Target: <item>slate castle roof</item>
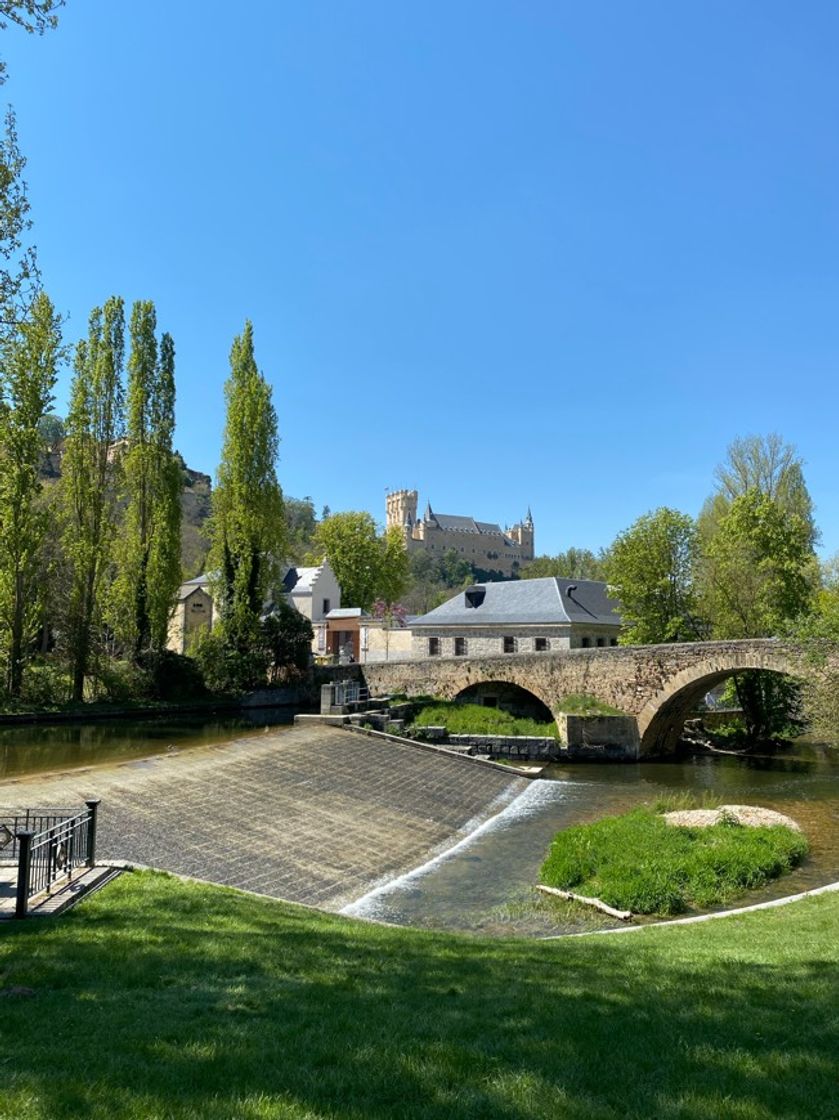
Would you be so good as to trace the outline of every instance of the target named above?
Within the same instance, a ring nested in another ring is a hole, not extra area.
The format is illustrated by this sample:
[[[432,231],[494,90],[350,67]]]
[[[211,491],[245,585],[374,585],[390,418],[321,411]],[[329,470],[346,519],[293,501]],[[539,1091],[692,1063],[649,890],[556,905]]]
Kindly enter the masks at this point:
[[[430,612],[412,621],[412,627],[478,626],[579,623],[608,625],[618,628],[621,623],[617,602],[609,597],[607,585],[600,581],[548,577],[539,579],[490,582],[476,585],[461,592]]]
[[[451,515],[434,513],[429,502],[426,508],[424,519],[427,524],[433,525],[444,531],[453,531],[480,534],[490,534],[502,536],[507,536],[499,524],[478,521],[468,516]]]

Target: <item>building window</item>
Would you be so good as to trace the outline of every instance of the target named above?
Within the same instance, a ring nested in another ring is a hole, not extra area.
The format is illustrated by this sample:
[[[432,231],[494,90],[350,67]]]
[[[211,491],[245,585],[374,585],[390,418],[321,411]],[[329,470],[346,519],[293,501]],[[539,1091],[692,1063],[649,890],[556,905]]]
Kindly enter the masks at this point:
[[[605,644],[605,640],[601,637],[596,638],[596,643],[597,647],[603,647]]]
[[[467,652],[467,639],[464,637],[455,637],[454,642],[454,650],[455,656],[466,656]]]
[[[536,637],[534,640],[534,650],[537,652],[544,652],[548,650],[549,646],[548,639],[543,637]]]
[[[619,644],[616,638],[611,638],[610,641],[610,646],[615,647]]]
[[[582,637],[581,644],[582,648],[589,648],[591,645],[591,639],[588,637]]]
[[[331,608],[331,602],[329,598],[324,598],[322,602],[322,614],[325,615],[329,613]]]
[[[429,656],[440,656],[441,652],[441,639],[438,637],[429,637],[428,642],[428,650]]]
[[[512,636],[503,636],[503,653],[513,653],[517,652],[517,639]]]

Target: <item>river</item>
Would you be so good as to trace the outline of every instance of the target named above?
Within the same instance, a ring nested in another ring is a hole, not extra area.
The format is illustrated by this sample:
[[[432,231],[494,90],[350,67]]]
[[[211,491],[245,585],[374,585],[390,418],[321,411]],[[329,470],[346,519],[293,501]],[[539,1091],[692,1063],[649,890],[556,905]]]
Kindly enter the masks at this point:
[[[678,792],[721,794],[728,803],[755,804],[779,810],[798,821],[810,840],[811,852],[801,867],[762,890],[748,893],[749,903],[779,897],[839,880],[839,750],[803,742],[787,753],[764,757],[694,756],[678,761],[619,764],[584,764],[549,767],[545,780],[534,781],[520,797],[454,847],[392,883],[381,885],[343,912],[403,925],[498,935],[548,936],[619,925],[596,913],[545,898],[532,889],[553,836],[557,831]]]
[[[748,901],[763,901],[839,880],[839,743],[831,746],[802,742],[776,755],[743,758],[720,755],[695,755],[676,761],[623,764],[582,763],[572,766],[552,765],[515,800],[449,848],[403,877],[375,888],[343,912],[399,924],[493,935],[545,936],[599,928],[610,923],[603,916],[545,898],[532,889],[552,838],[558,830],[616,813],[669,794],[707,792],[730,803],[755,804],[779,810],[798,821],[810,840],[811,851],[802,866],[763,890],[748,894]],[[164,716],[152,719],[0,727],[0,780],[217,745],[260,729],[291,723],[288,709],[262,709],[249,712]]]

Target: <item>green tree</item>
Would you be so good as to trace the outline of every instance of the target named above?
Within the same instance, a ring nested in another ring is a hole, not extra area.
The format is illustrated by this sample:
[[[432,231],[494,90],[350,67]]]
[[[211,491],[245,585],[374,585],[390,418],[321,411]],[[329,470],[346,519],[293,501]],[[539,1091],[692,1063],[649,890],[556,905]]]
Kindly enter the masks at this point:
[[[806,721],[812,734],[828,742],[834,742],[839,724],[839,554],[824,564],[822,572],[822,584],[815,596],[812,612],[796,619],[789,633],[808,648],[812,669],[802,684],[802,697]]]
[[[38,426],[42,441],[48,452],[54,451],[66,436],[66,428],[63,418],[55,413],[48,413],[43,416]]]
[[[81,701],[102,616],[103,595],[110,572],[116,517],[116,481],[120,468],[117,442],[123,431],[124,304],[121,298],[111,296],[102,309],[96,308],[90,315],[88,338],[77,344],[61,482],[63,514],[63,552],[68,571],[67,608],[63,634],[71,666],[73,699]]]
[[[698,636],[694,587],[694,571],[697,553],[697,534],[694,519],[673,509],[663,507],[641,517],[628,529],[618,536],[610,550],[606,571],[612,594],[620,600],[624,627],[620,639],[623,645],[695,640]]]
[[[572,547],[554,556],[542,555],[537,557],[521,571],[521,579],[553,577],[588,580],[605,580],[605,559],[602,554],[599,558],[590,549]]]
[[[805,518],[784,509],[780,503],[753,487],[734,499],[718,521],[715,532],[705,544],[699,578],[702,608],[715,638],[771,637],[787,632],[793,621],[809,614],[813,606],[813,563],[811,525]],[[732,680],[744,716],[747,742],[751,746],[780,734],[786,734],[798,724],[799,696],[797,686],[771,673],[753,671],[737,674]]]
[[[715,638],[741,638],[774,636],[783,631],[790,621],[811,610],[813,595],[813,561],[810,543],[810,526],[804,518],[786,512],[779,503],[753,488],[733,500],[720,519],[714,534],[705,544],[700,571],[702,608]]]
[[[2,626],[7,689],[13,698],[20,695],[26,657],[41,620],[43,580],[43,544],[49,526],[45,508],[37,501],[41,488],[39,473],[44,447],[39,427],[52,401],[58,365],[62,357],[60,319],[48,297],[42,292],[35,300],[30,318],[20,325],[14,338],[6,343],[2,355],[0,421],[0,622]]]
[[[305,555],[311,551],[317,520],[312,498],[307,496],[302,499],[297,499],[290,497],[285,497],[285,511],[287,534],[287,555],[288,559],[300,564]]]
[[[276,580],[286,544],[282,493],[275,474],[278,451],[277,419],[269,384],[258,370],[254,354],[252,324],[248,321],[241,336],[235,338],[230,355],[231,373],[225,387],[227,412],[222,454],[213,497],[209,530],[211,543],[209,565],[213,575],[214,596],[219,612],[219,637],[226,652],[245,656],[259,641],[260,618],[266,598]],[[242,687],[259,682],[241,680]]]
[[[777,432],[764,436],[750,436],[736,439],[728,447],[725,461],[717,466],[714,473],[716,488],[700,514],[699,525],[701,536],[707,540],[712,536],[718,522],[735,499],[753,491],[775,503],[783,513],[799,518],[808,528],[810,548],[814,547],[818,539],[818,531],[815,524],[813,505],[804,477],[802,460],[794,446],[785,442]]]
[[[32,225],[26,185],[22,175],[27,162],[20,151],[14,109],[7,107],[3,134],[0,138],[0,342],[13,339],[18,325],[28,318],[40,288],[40,277],[35,246],[27,243],[27,235]],[[63,5],[63,0],[0,0],[0,29],[5,30],[11,23],[30,33],[41,34],[57,25],[57,9]],[[0,60],[0,84],[6,81],[6,64]]]
[[[126,450],[122,459],[126,506],[117,551],[117,576],[112,593],[112,626],[123,642],[131,647],[135,661],[144,650],[162,651],[166,642],[168,621],[180,579],[180,503],[181,469],[172,447],[175,416],[174,346],[170,335],[164,334],[158,349],[156,334],[156,314],[152,301],[138,301],[133,305],[130,323],[131,352],[129,357],[126,408]]]
[[[279,683],[308,668],[311,656],[311,645],[314,634],[310,619],[281,599],[261,623],[262,640],[267,654],[269,679],[271,683]]]
[[[350,511],[331,515],[317,525],[312,552],[319,557],[327,556],[342,590],[342,603],[368,611],[380,594],[384,550],[373,518],[369,513]]]
[[[381,540],[381,568],[376,598],[392,608],[397,603],[408,587],[410,571],[408,555],[403,532],[400,528],[393,526],[386,530]]]

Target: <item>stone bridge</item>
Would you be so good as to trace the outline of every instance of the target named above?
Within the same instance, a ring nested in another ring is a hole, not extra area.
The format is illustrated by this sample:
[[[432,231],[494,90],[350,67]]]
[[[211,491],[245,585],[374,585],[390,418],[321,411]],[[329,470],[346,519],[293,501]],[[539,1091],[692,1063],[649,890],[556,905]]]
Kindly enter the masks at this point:
[[[640,756],[672,753],[685,721],[708,691],[737,672],[755,669],[802,677],[815,671],[800,646],[774,639],[746,640],[573,650],[559,652],[496,656],[476,659],[454,658],[370,664],[359,667],[372,693],[429,694],[452,700],[470,686],[491,681],[519,686],[538,698],[556,717],[561,709],[561,699],[570,694],[587,693],[637,719]]]

